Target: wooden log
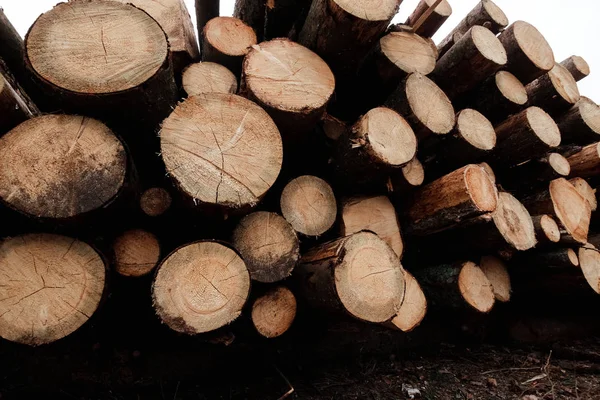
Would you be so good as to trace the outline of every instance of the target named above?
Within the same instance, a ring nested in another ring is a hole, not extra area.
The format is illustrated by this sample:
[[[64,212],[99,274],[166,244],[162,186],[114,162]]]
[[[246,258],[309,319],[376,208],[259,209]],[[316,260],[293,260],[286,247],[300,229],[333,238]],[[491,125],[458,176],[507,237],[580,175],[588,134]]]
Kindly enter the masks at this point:
[[[234,6],[233,17],[238,18],[253,29],[257,36],[258,41],[262,42],[264,38],[264,33],[266,9],[266,1],[246,0],[236,0]]]
[[[162,215],[170,209],[172,201],[172,198],[169,192],[163,188],[159,187],[153,187],[144,191],[141,196],[139,201],[141,210],[148,216],[153,217],[157,217]]]
[[[560,129],[564,144],[577,144],[584,145],[596,142],[600,140],[600,107],[593,101],[587,97],[581,96],[578,102],[569,110],[556,120]]]
[[[428,17],[418,28],[414,30],[414,33],[424,37],[432,37],[452,13],[452,9],[448,1],[442,0]],[[435,4],[436,0],[420,0],[416,8],[406,21],[405,25],[413,26],[427,11],[431,6]]]
[[[220,13],[220,0],[195,0],[196,19],[199,39],[202,40],[204,29],[208,22],[212,19],[219,17]]]
[[[340,236],[346,236],[364,230],[368,230],[374,232],[388,244],[401,260],[404,247],[400,227],[395,209],[387,196],[373,196],[371,197],[358,197],[346,199],[342,203],[340,230]]]
[[[282,192],[280,200],[280,205],[283,217],[289,222],[296,232],[308,236],[320,236],[332,227],[337,217],[337,207],[335,195],[329,184],[323,180],[315,176],[304,175],[294,179],[287,184]]]
[[[452,99],[474,88],[485,79],[493,75],[507,63],[507,55],[502,43],[490,30],[482,26],[474,26],[465,33],[449,51],[439,59],[432,74],[434,80],[446,94],[450,98]]]
[[[535,215],[544,214],[548,214],[553,216],[562,228],[579,243],[586,243],[589,228],[591,211],[589,204],[578,192],[573,185],[563,178],[559,178],[550,182],[548,188],[523,200],[523,202],[529,211]]]
[[[332,141],[336,141],[345,134],[349,134],[348,133],[349,126],[343,121],[327,113],[326,113],[320,122],[320,126],[327,138]]]
[[[127,171],[127,156],[122,143],[105,125],[98,121],[87,117],[60,115],[44,115],[24,122],[0,138],[0,197],[5,205],[28,216],[45,219],[69,219],[82,216],[87,213],[108,207],[120,193],[124,185]]]
[[[416,135],[419,140],[431,135],[441,135],[449,133],[453,128],[455,124],[455,113],[451,102],[445,94],[433,81],[421,74],[417,73],[412,73],[404,80],[399,85],[386,101],[385,105],[395,110],[407,120],[412,127]]]
[[[279,286],[270,290],[266,293],[255,300],[252,306],[251,316],[253,324],[259,334],[267,338],[273,338],[278,337],[285,333],[291,326],[295,318],[297,305],[295,296],[287,287]]]
[[[1,70],[0,71],[0,135],[5,133],[27,119],[31,118],[38,114],[38,109],[31,107],[31,105],[27,99],[23,98],[18,89],[13,88],[9,80],[5,78]]]
[[[551,115],[558,116],[571,108],[580,98],[580,96],[576,81],[567,69],[560,64],[556,63],[550,71],[528,84],[526,88],[530,105],[538,106],[542,108]]]
[[[590,206],[592,212],[596,211],[597,208],[596,189],[592,188],[586,180],[582,178],[577,177],[569,180],[569,181],[575,188],[584,199],[586,199]]]
[[[561,138],[559,128],[551,117],[544,111],[537,107],[530,107],[517,114],[512,116],[502,123],[496,126],[497,142],[495,149],[487,160],[495,169],[505,169],[519,164],[530,159],[539,157],[550,151],[554,150],[560,143]]]
[[[411,332],[419,326],[425,317],[427,310],[427,300],[423,291],[419,283],[412,274],[404,270],[405,290],[404,298],[396,315],[391,319],[390,323],[385,325],[390,325],[404,332]]]
[[[425,179],[425,171],[421,162],[415,157],[398,171],[394,171],[389,177],[387,186],[388,192],[396,198],[406,195],[422,185]]]
[[[586,178],[593,178],[600,174],[600,143],[594,143],[584,147],[579,151],[567,157],[571,168],[571,176]]]
[[[384,33],[391,20],[397,12],[400,0],[367,1],[355,0],[315,0],[312,4],[298,38],[298,42],[321,56],[328,64],[338,79],[343,80],[353,76],[357,71],[359,64],[378,38]]]
[[[271,0],[266,2],[265,14],[264,35],[265,40],[268,40],[281,37],[290,37],[291,31],[298,25],[303,25],[312,3],[310,0]]]
[[[226,67],[238,77],[241,73],[243,60],[253,46],[257,44],[257,37],[252,28],[239,19],[232,17],[216,17],[207,22],[204,28],[202,38],[202,61],[214,62],[222,65]]]
[[[516,76],[525,85],[533,81],[552,69],[555,63],[553,51],[543,36],[535,27],[528,23],[523,21],[516,21],[503,31],[498,37],[504,46],[508,57],[507,70]]]
[[[456,27],[442,40],[438,46],[439,54],[441,58],[468,30],[474,26],[484,26],[496,35],[500,32],[508,25],[508,19],[502,10],[491,0],[483,0],[478,3]]]
[[[312,248],[303,255],[297,268],[299,288],[302,294],[311,305],[330,311],[342,311],[360,320],[377,323],[388,321],[397,313],[404,297],[405,285],[402,266],[396,254],[385,242],[372,232],[359,232]]]
[[[494,211],[497,204],[498,194],[495,186],[483,168],[477,165],[470,164],[448,174],[415,191],[405,203],[403,209],[408,220],[404,226],[410,234],[421,236],[428,235],[451,227],[465,220],[475,216]]]
[[[552,180],[563,177],[567,177],[570,173],[570,166],[568,160],[558,153],[549,153],[538,159],[533,159],[506,170],[502,170],[499,176],[503,186],[513,192],[528,194],[539,190],[545,186]]]
[[[484,162],[483,162],[479,164],[484,170],[494,185],[496,185],[496,176],[492,168],[488,163]]]
[[[250,288],[250,276],[243,260],[232,248],[220,243],[208,241],[200,241],[186,245],[175,250],[160,263],[152,286],[152,298],[156,313],[167,326],[175,331],[191,335],[213,331],[230,323],[239,316],[248,297]]]
[[[524,253],[515,261],[525,268],[566,268],[570,269],[579,267],[579,259],[576,251],[570,248],[557,248],[559,249],[554,249],[542,251],[532,251]]]
[[[238,209],[246,210],[256,205],[275,181],[280,171],[282,163],[282,144],[278,129],[265,111],[251,101],[235,95],[228,94],[211,93],[191,97],[179,104],[168,118],[163,122],[160,136],[161,144],[161,152],[167,171],[177,184],[186,197],[204,206],[226,212]]]
[[[17,80],[17,81],[24,85],[28,77],[28,73],[25,67],[24,61],[25,57],[23,40],[20,35],[6,16],[1,7],[0,9],[0,57]]]
[[[284,135],[284,139],[297,137],[312,131],[324,113],[328,102],[332,95],[335,85],[335,79],[327,64],[317,55],[303,46],[285,39],[276,39],[256,45],[248,54],[244,61],[241,91],[267,111]]]
[[[25,39],[26,63],[37,86],[37,96],[32,97],[44,99],[37,105],[44,111],[61,110],[65,112],[95,117],[111,123],[130,123],[134,119],[136,128],[142,126],[151,130],[171,111],[177,100],[177,93],[167,39],[160,25],[145,12],[129,4],[105,1],[90,1],[78,0],[59,4],[39,17],[30,29]],[[121,45],[125,39],[128,45]]]
[[[83,325],[96,311],[103,295],[105,284],[105,264],[101,256],[91,247],[83,242],[63,236],[48,234],[29,234],[5,239],[0,245],[0,272],[3,278],[0,290],[0,336],[7,340],[32,346],[36,346],[53,342],[69,335]]]
[[[510,301],[512,288],[511,287],[511,280],[506,266],[503,261],[496,257],[492,256],[484,256],[480,258],[479,266],[491,284],[494,295],[496,301],[502,302],[506,302]]]
[[[232,245],[240,254],[246,263],[251,279],[261,282],[271,283],[282,280],[290,276],[300,257],[300,247],[298,237],[292,226],[282,217],[275,213],[261,211],[247,215],[242,219],[234,230],[232,236]]]
[[[560,239],[560,232],[559,227],[555,220],[551,216],[547,214],[532,216],[532,221],[534,226],[535,234],[538,244],[558,243]]]
[[[597,248],[589,244],[579,248],[578,252],[579,264],[585,278],[590,287],[598,294],[600,294],[600,254]]]
[[[439,265],[434,267],[426,268],[414,271],[415,277],[421,285],[429,302],[438,307],[443,308],[462,308],[466,305],[478,312],[485,313],[489,313],[493,307],[495,302],[495,297],[491,283],[479,266],[472,262],[460,262],[453,264]]]
[[[123,233],[113,242],[114,264],[116,272],[123,276],[132,277],[138,277],[147,275],[153,271],[159,261],[160,255],[160,245],[156,236],[149,232],[139,229],[133,229]]]
[[[518,113],[526,104],[528,100],[526,88],[514,75],[507,71],[498,71],[495,75],[482,82],[479,86],[456,101],[457,104],[462,104],[477,110],[487,117],[495,126],[507,119],[510,115]]]
[[[588,64],[585,59],[579,56],[573,55],[559,63],[564,67],[571,73],[573,77],[577,82],[588,76],[590,73],[590,69]]]
[[[189,65],[183,72],[182,79],[182,85],[184,90],[188,96],[214,92],[228,94],[236,94],[238,87],[238,81],[234,74],[227,68],[219,64],[210,62],[201,62]]]

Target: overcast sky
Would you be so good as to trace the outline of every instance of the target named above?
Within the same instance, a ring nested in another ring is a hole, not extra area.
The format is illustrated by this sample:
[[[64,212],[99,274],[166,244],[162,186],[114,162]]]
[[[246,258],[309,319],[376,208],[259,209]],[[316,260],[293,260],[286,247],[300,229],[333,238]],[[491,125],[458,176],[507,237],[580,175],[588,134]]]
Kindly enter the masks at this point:
[[[573,54],[584,57],[591,67],[592,74],[578,83],[581,93],[600,103],[600,52],[598,42],[600,35],[600,25],[596,20],[600,7],[600,0],[494,0],[506,13],[510,21],[523,20],[535,25],[546,38],[552,47],[557,61],[561,61]],[[32,23],[40,14],[50,9],[59,0],[0,0],[0,5],[21,35],[25,34]],[[449,0],[454,12],[433,38],[437,43],[468,13],[479,0]],[[395,17],[394,22],[404,22],[420,0],[404,0],[401,5],[399,14]],[[221,0],[221,15],[232,15],[234,0]],[[194,17],[194,0],[185,0],[190,14]]]

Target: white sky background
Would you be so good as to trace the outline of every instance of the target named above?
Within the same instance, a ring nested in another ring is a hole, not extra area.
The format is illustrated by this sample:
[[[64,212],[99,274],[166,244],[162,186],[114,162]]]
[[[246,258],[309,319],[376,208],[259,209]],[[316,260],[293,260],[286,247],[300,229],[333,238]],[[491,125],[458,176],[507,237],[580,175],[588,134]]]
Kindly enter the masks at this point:
[[[595,18],[600,10],[600,0],[493,0],[507,15],[509,21],[522,20],[529,22],[538,28],[552,46],[557,61],[561,61],[571,55],[583,56],[591,67],[591,75],[578,83],[581,94],[600,102],[600,49],[597,42],[600,37],[600,25]],[[52,8],[59,0],[0,0],[0,5],[20,34],[24,36],[30,26],[40,14]],[[477,4],[478,0],[449,0],[453,10],[452,15],[440,29],[434,38],[437,43]],[[401,4],[399,14],[394,18],[394,22],[404,22],[420,0],[405,0]],[[234,0],[221,0],[220,15],[232,15]],[[185,0],[186,4],[195,25],[194,0]]]

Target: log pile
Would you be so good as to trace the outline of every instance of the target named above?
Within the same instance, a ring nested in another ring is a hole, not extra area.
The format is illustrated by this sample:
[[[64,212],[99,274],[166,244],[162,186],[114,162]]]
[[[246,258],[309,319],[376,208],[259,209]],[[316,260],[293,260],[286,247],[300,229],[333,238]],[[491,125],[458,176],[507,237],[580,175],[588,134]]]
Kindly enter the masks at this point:
[[[336,313],[403,332],[415,330],[433,308],[488,315],[498,303],[514,302],[523,287],[542,296],[600,295],[600,227],[595,193],[600,182],[600,106],[580,93],[576,83],[591,73],[586,61],[575,55],[558,64],[542,33],[525,21],[512,22],[492,0],[483,0],[436,46],[430,38],[453,12],[447,0],[421,0],[404,25],[388,26],[400,7],[401,0],[236,1],[234,16],[218,16],[219,0],[196,0],[200,48],[183,0],[137,1],[71,0],[41,14],[22,41],[4,14],[0,12],[0,226],[0,338],[34,346],[53,342],[74,332],[96,313],[111,290],[111,277],[126,285],[140,282],[156,317],[153,322],[185,334],[220,334],[248,320],[259,337],[276,338],[293,328],[296,314]]]

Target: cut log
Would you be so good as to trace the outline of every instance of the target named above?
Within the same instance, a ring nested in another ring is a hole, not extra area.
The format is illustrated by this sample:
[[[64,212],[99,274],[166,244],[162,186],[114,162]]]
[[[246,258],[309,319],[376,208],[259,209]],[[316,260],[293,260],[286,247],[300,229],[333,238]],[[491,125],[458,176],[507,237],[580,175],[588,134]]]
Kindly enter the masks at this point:
[[[264,39],[268,40],[281,37],[290,37],[292,29],[298,29],[297,25],[302,26],[311,6],[312,1],[308,0],[271,0],[266,2],[264,32]]]
[[[201,62],[190,65],[183,71],[182,84],[184,90],[188,96],[214,92],[228,94],[236,94],[238,85],[237,79],[233,73],[227,68],[219,64],[210,62]]]
[[[516,21],[500,34],[499,37],[508,55],[507,70],[516,76],[525,85],[533,81],[552,69],[555,63],[553,51],[543,36],[535,27],[528,23],[523,21]]]
[[[488,161],[495,169],[505,169],[519,164],[530,159],[539,157],[554,149],[560,144],[561,138],[559,128],[551,117],[544,111],[537,107],[530,107],[517,114],[512,116],[496,127],[497,140],[497,144]]]
[[[314,0],[312,4],[299,36],[298,42],[319,54],[331,68],[338,79],[346,79],[353,76],[356,72],[359,64],[385,30],[398,10],[400,0]]]
[[[5,204],[14,209],[29,216],[43,218],[64,219],[78,217],[88,212],[105,208],[117,197],[124,185],[127,169],[127,157],[122,143],[105,125],[98,121],[87,117],[60,115],[46,115],[31,119],[19,125],[0,139],[0,197]]]
[[[414,30],[414,33],[424,37],[432,37],[449,17],[452,13],[452,9],[448,1],[442,0],[427,18],[418,28]],[[420,0],[416,8],[406,21],[404,25],[414,26],[419,20],[436,1],[437,0]]]
[[[485,162],[483,162],[479,164],[484,170],[494,185],[496,184],[496,176],[493,170],[489,164]]]
[[[417,328],[421,323],[425,316],[427,311],[427,301],[420,285],[413,275],[404,270],[405,290],[404,298],[397,313],[390,322],[391,325],[404,332],[410,332]]]
[[[311,132],[323,115],[328,102],[332,95],[335,85],[335,79],[327,64],[317,55],[303,46],[285,39],[276,39],[254,46],[245,59],[243,68],[242,89],[249,99],[255,101],[269,113],[285,137],[293,137]]]
[[[244,57],[257,42],[257,36],[253,29],[241,20],[233,17],[216,17],[207,22],[204,28],[202,38],[202,61],[214,62],[222,65],[226,67],[237,76],[240,76]]]
[[[24,61],[25,57],[23,40],[20,35],[6,16],[3,10],[0,7],[0,57],[20,84],[24,84],[28,78],[28,73],[25,67]]]
[[[273,338],[278,337],[285,333],[291,326],[295,318],[297,305],[295,296],[287,287],[279,286],[269,291],[254,301],[252,307],[251,316],[253,324],[259,334],[267,338]]]
[[[343,135],[348,133],[348,125],[343,121],[331,115],[326,113],[323,117],[320,123],[321,128],[328,139],[332,141],[336,141],[340,139]]]
[[[586,178],[591,178],[600,175],[600,143],[593,143],[583,148],[579,151],[567,157],[571,168],[571,176]]]
[[[151,217],[157,217],[164,214],[171,207],[172,199],[170,193],[163,188],[157,187],[147,189],[143,192],[140,198],[140,208],[145,214]]]
[[[38,114],[37,109],[31,108],[27,100],[22,97],[18,89],[13,88],[9,80],[4,77],[4,75],[0,68],[0,135],[4,134],[22,122]]]
[[[535,236],[539,244],[558,243],[560,239],[560,230],[558,225],[554,219],[550,215],[545,214],[541,215],[532,216],[532,219],[535,231]]]
[[[586,243],[590,221],[591,211],[589,204],[578,192],[573,185],[563,178],[561,178],[551,181],[547,189],[527,198],[523,201],[528,210],[534,215],[545,214],[549,214],[553,216],[560,225],[575,240],[580,243]]]
[[[389,199],[385,196],[378,196],[374,197],[359,197],[348,199],[342,202],[340,233],[343,237],[364,230],[368,230],[374,232],[388,244],[392,248],[399,258],[402,258],[403,250],[403,242],[399,225],[395,209]]]
[[[149,232],[139,229],[133,229],[125,232],[118,237],[113,244],[114,264],[116,272],[123,276],[132,277],[138,277],[146,275],[153,271],[159,261],[160,253],[160,246],[157,237]]]
[[[234,230],[232,237],[232,244],[244,259],[252,280],[270,283],[282,280],[290,276],[300,257],[300,247],[298,238],[293,228],[283,217],[274,213],[261,211],[250,214],[244,217]]]
[[[156,313],[167,326],[175,331],[192,335],[216,330],[230,323],[239,316],[248,297],[250,288],[250,276],[242,258],[231,248],[223,244],[207,241],[201,241],[186,245],[175,250],[160,264],[152,286],[152,297]]]
[[[590,206],[592,212],[596,211],[597,207],[596,190],[592,188],[586,180],[582,178],[577,177],[569,180],[569,181],[582,196],[586,199]]]
[[[105,265],[103,259],[92,247],[78,240],[58,235],[44,234],[29,234],[4,240],[0,245],[0,273],[3,277],[3,283],[0,288],[0,337],[15,342],[35,346],[50,343],[69,335],[83,325],[95,312],[103,295],[105,284]]]
[[[509,23],[508,19],[502,10],[491,0],[481,0],[466,16],[442,41],[438,47],[440,57],[442,57],[468,30],[474,26],[483,26],[487,28],[495,34],[497,34],[505,28]]]
[[[236,0],[234,6],[233,17],[238,18],[253,29],[257,36],[258,41],[262,43],[264,36],[265,17],[266,11],[266,1],[246,0]]]
[[[39,17],[30,29],[25,41],[26,61],[39,92],[35,100],[43,111],[61,110],[65,112],[95,117],[108,122],[136,124],[153,129],[171,110],[178,97],[169,52],[169,46],[164,32],[158,23],[145,12],[129,4],[106,1],[90,1],[78,0],[59,4]],[[38,97],[43,99],[42,103],[37,102]]]
[[[551,115],[556,116],[560,115],[571,108],[580,98],[580,94],[575,80],[568,70],[557,62],[550,71],[528,84],[526,88],[530,105],[538,106],[542,108]]]
[[[409,221],[404,225],[410,234],[422,236],[431,234],[451,227],[464,220],[486,213],[494,211],[497,205],[498,194],[494,184],[481,166],[471,164],[450,173],[417,190],[407,201],[403,208]]]
[[[506,265],[499,258],[492,256],[482,256],[479,264],[481,269],[490,282],[494,295],[496,301],[503,302],[508,302],[511,297],[511,280]]]
[[[491,283],[479,266],[472,262],[464,262],[448,265],[441,265],[420,270],[414,272],[416,278],[421,285],[429,302],[438,307],[445,308],[463,308],[465,304],[477,311],[483,313],[489,313],[493,307],[495,302],[495,297]]]
[[[506,170],[502,170],[500,177],[503,187],[517,193],[524,193],[528,194],[537,191],[547,185],[552,180],[570,175],[570,166],[568,160],[558,153],[549,153],[540,158],[531,160]]]
[[[328,183],[318,177],[305,175],[294,179],[287,184],[283,190],[280,201],[280,205],[283,216],[297,232],[307,236],[320,236],[332,227],[337,217],[337,208],[336,199],[332,189]]]
[[[278,129],[265,111],[251,101],[235,95],[211,93],[191,97],[179,104],[172,113],[163,123],[161,133],[161,152],[167,171],[176,182],[183,193],[196,202],[223,210],[247,209],[256,205],[275,181],[280,171],[282,162],[282,143]]]
[[[425,171],[421,162],[415,157],[398,171],[394,171],[389,177],[387,187],[388,185],[388,191],[395,197],[401,197],[411,192],[423,184],[425,177]]]
[[[404,79],[387,100],[386,105],[396,111],[405,118],[410,124],[419,140],[430,135],[441,135],[449,133],[453,128],[455,124],[455,113],[451,102],[442,90],[432,81],[423,75],[418,73],[410,74],[405,80]]]
[[[204,29],[208,22],[212,19],[219,17],[220,13],[220,0],[195,0],[196,18],[199,39],[202,40]]]
[[[501,42],[490,30],[482,26],[474,26],[466,32],[448,52],[439,59],[432,74],[433,79],[444,91],[448,97],[452,99],[472,89],[488,77],[493,75],[507,63],[507,55]]]
[[[570,248],[560,248],[544,251],[532,251],[524,253],[515,261],[520,264],[525,268],[532,268],[536,267],[541,268],[564,268],[571,269],[579,266],[579,259],[576,251]]]
[[[459,99],[457,103],[464,104],[469,107],[476,109],[484,115],[495,125],[506,120],[508,116],[519,112],[526,104],[528,100],[526,88],[514,75],[506,71],[499,71],[494,76],[487,79],[476,88]]]
[[[596,293],[600,294],[600,254],[596,248],[588,244],[588,245],[580,247],[578,254],[580,267],[586,280],[589,285]]]
[[[568,70],[572,75],[575,81],[579,81],[586,77],[590,74],[590,69],[588,63],[583,58],[579,56],[574,55],[562,61],[560,64]]]
[[[381,239],[372,232],[361,232],[311,248],[303,255],[297,269],[299,287],[307,301],[314,306],[334,311],[343,311],[360,320],[377,323],[388,321],[397,313],[404,297],[405,285],[402,267],[396,253]]]
[[[596,142],[600,140],[600,107],[593,101],[586,97],[582,96],[574,106],[563,115],[558,118],[557,122],[561,131],[564,144],[571,144],[571,143],[584,145]]]

